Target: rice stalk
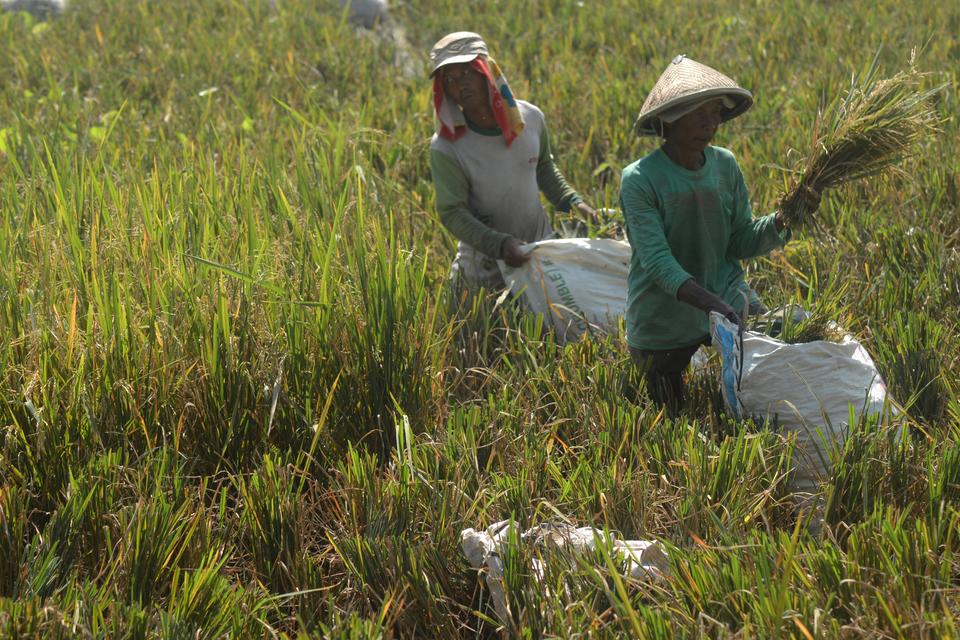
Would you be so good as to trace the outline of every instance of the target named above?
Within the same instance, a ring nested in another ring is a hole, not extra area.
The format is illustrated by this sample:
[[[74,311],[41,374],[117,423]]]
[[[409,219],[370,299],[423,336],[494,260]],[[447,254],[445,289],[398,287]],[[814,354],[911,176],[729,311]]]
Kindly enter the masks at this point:
[[[903,160],[916,154],[919,142],[938,133],[942,122],[932,103],[932,99],[944,86],[922,89],[929,73],[918,71],[912,58],[909,68],[885,79],[878,79],[878,56],[860,79],[855,78],[845,97],[832,103],[825,116],[821,114],[816,125],[811,152],[807,158],[802,176],[792,184],[777,206],[791,227],[809,223],[812,213],[807,203],[809,188],[819,192],[893,169]]]

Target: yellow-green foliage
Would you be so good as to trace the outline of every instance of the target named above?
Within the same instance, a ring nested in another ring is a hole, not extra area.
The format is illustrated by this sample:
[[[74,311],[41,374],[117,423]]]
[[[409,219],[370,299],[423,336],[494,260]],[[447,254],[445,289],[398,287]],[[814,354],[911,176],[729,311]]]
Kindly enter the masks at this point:
[[[957,635],[960,400],[960,160],[956,75],[960,65],[960,9],[952,2],[629,2],[416,0],[395,4],[391,21],[376,33],[354,30],[334,0],[76,0],[59,19],[39,24],[23,14],[0,13],[0,579],[0,637],[495,637],[488,594],[459,552],[459,531],[512,516],[527,525],[558,517],[664,541],[671,553],[674,578],[660,585],[626,584],[602,569],[547,563],[547,589],[524,571],[527,549],[508,549],[511,633],[533,637],[726,637],[941,637]],[[797,524],[785,482],[793,447],[774,432],[724,418],[713,368],[692,377],[690,402],[675,422],[659,414],[634,387],[622,337],[561,347],[535,321],[489,299],[451,316],[445,278],[454,243],[436,221],[426,150],[433,128],[425,52],[443,33],[463,28],[482,32],[518,95],[544,108],[559,166],[594,205],[616,207],[619,169],[653,147],[630,133],[636,113],[662,69],[678,52],[715,66],[755,93],[756,106],[721,130],[718,142],[738,155],[758,213],[771,210],[808,148],[819,108],[844,90],[877,50],[881,78],[901,70],[919,45],[918,69],[946,88],[935,98],[943,132],[922,140],[901,174],[855,183],[825,197],[821,236],[798,232],[786,250],[751,264],[751,281],[771,305],[798,303],[862,336],[904,412],[903,437],[867,423],[851,438],[824,490],[828,527],[820,540]]]

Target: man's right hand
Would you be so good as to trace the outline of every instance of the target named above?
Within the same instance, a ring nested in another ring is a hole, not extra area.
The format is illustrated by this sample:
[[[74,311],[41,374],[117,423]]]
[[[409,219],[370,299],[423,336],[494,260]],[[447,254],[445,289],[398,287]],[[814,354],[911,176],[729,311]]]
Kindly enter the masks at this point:
[[[683,302],[706,312],[716,312],[739,326],[743,325],[742,319],[733,308],[718,296],[703,288],[692,278],[682,284],[677,292],[677,299]]]
[[[503,242],[501,250],[502,258],[508,266],[515,267],[521,266],[530,259],[529,253],[523,251],[522,247],[527,244],[511,236]]]
[[[723,317],[729,321],[733,323],[739,327],[743,325],[743,321],[741,317],[731,308],[729,311],[725,312],[718,310],[721,313],[723,313]]]

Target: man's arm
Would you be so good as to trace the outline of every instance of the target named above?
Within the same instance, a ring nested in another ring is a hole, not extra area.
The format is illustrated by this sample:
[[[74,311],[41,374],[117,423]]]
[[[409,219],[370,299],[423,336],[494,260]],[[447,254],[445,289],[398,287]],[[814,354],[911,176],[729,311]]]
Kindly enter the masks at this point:
[[[536,174],[538,186],[548,200],[560,211],[568,211],[572,208],[576,208],[584,217],[596,222],[596,213],[569,184],[555,163],[549,139],[549,133],[545,123],[540,138],[540,148]]]
[[[742,324],[742,320],[734,308],[725,302],[719,297],[697,284],[695,280],[691,278],[682,284],[677,291],[677,299],[709,314],[712,310],[717,312],[738,325]]]

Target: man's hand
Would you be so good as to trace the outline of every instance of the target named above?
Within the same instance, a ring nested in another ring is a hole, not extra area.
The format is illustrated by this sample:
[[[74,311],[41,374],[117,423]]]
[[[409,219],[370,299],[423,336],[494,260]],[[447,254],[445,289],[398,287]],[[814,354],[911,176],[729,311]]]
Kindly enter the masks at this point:
[[[522,248],[526,243],[522,242],[516,238],[510,237],[503,242],[501,249],[501,256],[508,266],[514,267],[518,267],[527,262],[530,258],[529,253],[524,252]]]
[[[595,225],[599,224],[599,219],[595,209],[586,203],[581,201],[575,205],[578,210],[582,215],[584,219]]]
[[[810,186],[805,186],[803,192],[804,203],[807,208],[809,213],[815,212],[819,207],[821,200],[821,192]]]
[[[805,207],[808,213],[814,213],[819,207],[822,195],[819,191],[812,187],[808,186],[804,186],[801,191]],[[789,226],[789,222],[781,211],[776,211],[775,220],[776,229],[780,231]]]
[[[734,309],[721,298],[697,284],[695,280],[691,278],[682,284],[678,290],[676,296],[678,300],[708,313],[716,312],[737,325],[742,327],[743,321]]]
[[[731,307],[730,311],[723,313],[723,317],[739,327],[743,326],[743,320]]]

